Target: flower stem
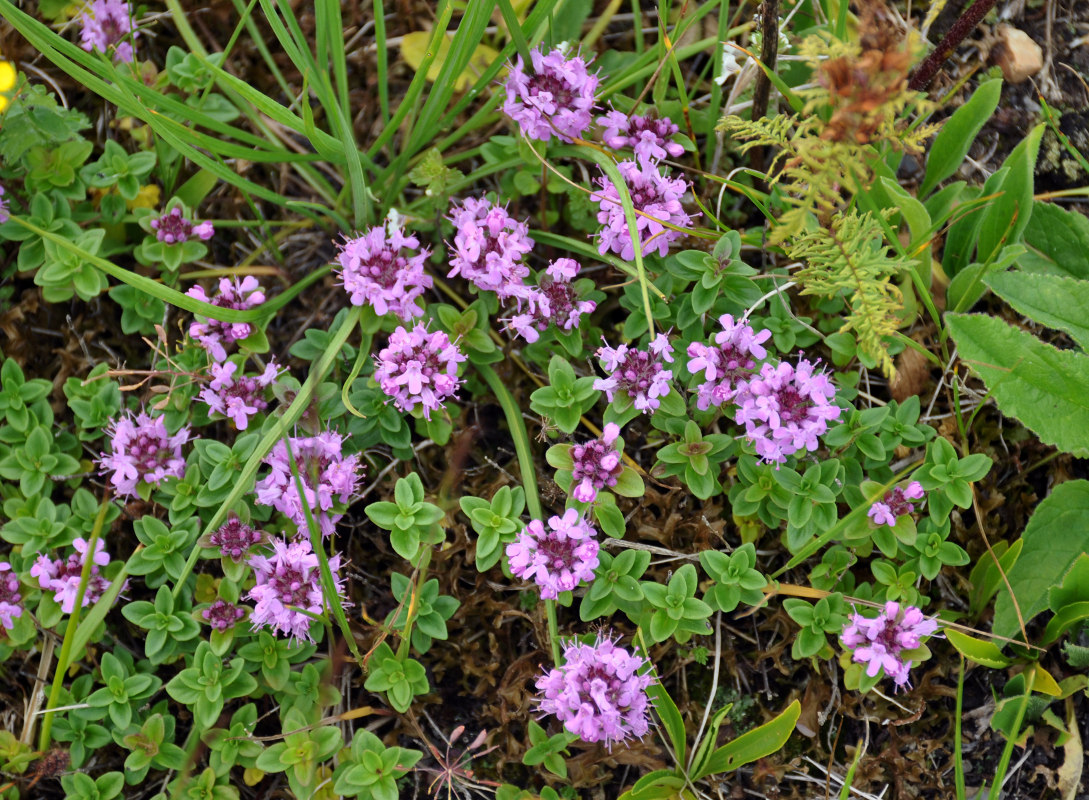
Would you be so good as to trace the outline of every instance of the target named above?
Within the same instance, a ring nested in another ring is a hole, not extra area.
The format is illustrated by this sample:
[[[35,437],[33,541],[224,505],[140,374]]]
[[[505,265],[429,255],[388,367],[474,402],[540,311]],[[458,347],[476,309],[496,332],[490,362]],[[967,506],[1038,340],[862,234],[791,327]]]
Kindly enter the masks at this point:
[[[945,61],[951,56],[958,46],[979,23],[995,4],[997,0],[976,0],[972,6],[956,21],[935,49],[923,61],[909,80],[909,89],[921,92],[927,88]]]
[[[95,518],[93,528],[85,552],[79,583],[74,601],[74,605],[67,624],[60,654],[56,663],[54,679],[44,712],[39,741],[39,751],[46,752],[49,748],[51,741],[52,709],[56,707],[72,652],[76,632],[78,628],[85,594],[94,561],[96,548],[110,503],[108,493],[103,499]]]

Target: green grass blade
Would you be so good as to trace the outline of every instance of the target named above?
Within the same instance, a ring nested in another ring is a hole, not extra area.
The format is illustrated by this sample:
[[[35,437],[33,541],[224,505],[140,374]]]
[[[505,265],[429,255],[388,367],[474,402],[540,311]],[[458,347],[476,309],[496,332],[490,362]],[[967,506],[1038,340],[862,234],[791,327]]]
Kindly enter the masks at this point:
[[[535,519],[544,519],[539,494],[531,445],[520,407],[511,394],[509,390],[490,365],[476,364],[476,369],[494,393],[503,410],[514,443],[526,497],[526,502],[530,515]]]
[[[384,5],[383,0],[373,0],[372,4],[374,21],[377,64],[377,83],[379,95],[379,104],[383,123],[388,126],[390,118],[388,77],[389,77],[387,36],[386,34]]]
[[[326,350],[312,366],[309,374],[294,399],[281,416],[264,434],[237,476],[233,489],[209,520],[200,536],[205,537],[218,529],[231,509],[238,503],[245,494],[252,491],[257,473],[264,458],[271,450],[277,441],[283,438],[310,405],[318,386],[330,370],[342,347],[353,330],[358,326],[363,307],[352,307],[343,323],[332,335]],[[195,545],[172,592],[176,600],[200,556],[201,546]]]
[[[530,49],[521,25],[511,4],[510,0],[496,0],[509,36],[524,64],[529,65],[531,61]]]
[[[301,505],[305,517],[312,549],[319,561],[319,573],[324,601],[332,612],[351,652],[360,666],[365,662],[351,631],[329,562],[329,558],[324,549],[322,533],[312,514],[308,503],[304,502]],[[290,444],[290,438],[285,436],[282,440],[287,451],[291,473],[300,498],[305,498],[306,494]],[[328,619],[318,618],[325,622],[328,626]]]

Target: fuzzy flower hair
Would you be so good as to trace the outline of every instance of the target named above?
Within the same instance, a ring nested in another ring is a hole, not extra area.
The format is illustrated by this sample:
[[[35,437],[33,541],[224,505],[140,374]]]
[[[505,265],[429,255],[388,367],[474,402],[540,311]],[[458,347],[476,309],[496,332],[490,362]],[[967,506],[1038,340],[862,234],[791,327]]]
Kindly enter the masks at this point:
[[[602,437],[572,447],[570,453],[573,464],[571,497],[580,502],[591,503],[597,498],[598,491],[616,486],[622,471],[620,449],[618,445],[620,427],[615,423],[609,423],[604,426]]]
[[[157,240],[168,244],[178,244],[186,242],[191,238],[198,238],[202,240],[209,240],[214,234],[214,227],[211,222],[205,221],[198,223],[185,217],[180,207],[176,206],[160,216],[150,221],[150,226],[156,233]]]
[[[142,411],[134,416],[129,412],[113,421],[107,429],[110,439],[110,453],[101,453],[99,461],[102,473],[112,472],[110,481],[119,496],[137,497],[137,487],[140,481],[157,487],[167,477],[183,477],[186,465],[181,449],[190,439],[190,430],[187,425],[171,436],[167,431],[165,417],[153,417]]]
[[[597,531],[574,509],[568,509],[562,517],[554,516],[549,519],[547,530],[541,520],[533,520],[506,549],[512,574],[525,580],[531,580],[537,584],[543,599],[556,599],[560,592],[573,590],[581,582],[594,580],[594,569],[599,565]]]
[[[423,315],[423,310],[416,302],[433,283],[432,277],[424,272],[424,265],[431,252],[426,248],[420,249],[419,239],[412,235],[406,236],[399,226],[391,224],[388,230],[383,226],[377,226],[356,238],[346,241],[337,257],[341,269],[340,276],[352,304],[357,306],[370,305],[379,317],[392,313],[404,320],[410,321]]]
[[[844,646],[853,651],[852,657],[855,662],[867,664],[866,674],[874,678],[883,667],[886,675],[892,678],[898,688],[909,683],[909,671],[912,665],[911,660],[903,657],[902,653],[920,647],[922,637],[934,634],[939,624],[933,619],[926,618],[918,608],[911,606],[901,607],[899,603],[889,601],[877,617],[870,619],[856,613],[851,616],[841,635]]]
[[[664,368],[663,364],[673,362],[673,350],[665,334],[658,334],[651,342],[649,348],[644,351],[622,344],[614,348],[607,344],[599,349],[596,354],[601,361],[602,368],[609,373],[609,377],[597,379],[593,388],[604,392],[611,403],[616,393],[623,391],[633,399],[635,408],[645,413],[653,412],[660,406],[660,398],[669,393],[672,371]]]
[[[200,393],[200,399],[209,406],[211,412],[222,415],[230,419],[238,431],[247,430],[250,417],[266,409],[268,404],[264,397],[265,389],[274,382],[281,368],[271,360],[261,375],[257,376],[236,375],[240,367],[233,360],[220,363],[213,363],[209,369],[213,379]]]
[[[31,575],[37,578],[42,589],[52,591],[55,599],[64,614],[71,614],[74,609],[82,574],[84,562],[87,556],[87,541],[82,538],[76,538],[72,544],[76,552],[64,560],[60,559],[52,560],[44,555],[39,555],[30,570]],[[109,587],[110,583],[99,571],[99,567],[107,565],[111,560],[109,554],[105,552],[105,544],[100,538],[96,543],[89,578],[82,601],[81,607],[86,607],[96,602]]]
[[[617,166],[629,191],[636,214],[636,231],[642,256],[656,251],[663,256],[668,254],[671,243],[683,237],[685,233],[665,227],[664,222],[679,228],[691,228],[693,219],[684,211],[681,199],[688,189],[688,183],[682,178],[673,179],[661,173],[655,163],[647,159],[621,162]],[[612,251],[628,262],[634,259],[635,247],[625,216],[617,188],[606,176],[600,179],[601,190],[591,194],[590,199],[599,203],[600,209],[596,219],[604,226],[599,233],[599,252],[603,255]]]
[[[588,73],[586,61],[580,57],[567,58],[563,50],[557,48],[546,55],[538,50],[531,53],[532,68],[527,71],[520,55],[510,70],[506,85],[506,97],[503,110],[527,137],[547,141],[554,135],[562,141],[570,142],[579,137],[592,125],[592,114],[595,107],[595,94],[599,80],[598,75]]]
[[[735,420],[746,427],[745,435],[754,444],[756,452],[764,461],[782,463],[793,453],[816,450],[819,445],[817,438],[828,430],[828,423],[839,419],[843,409],[833,404],[835,389],[825,372],[815,372],[815,365],[802,358],[796,367],[785,361],[774,364],[764,364],[759,373],[746,383],[735,399],[738,406]]]
[[[0,562],[0,624],[7,630],[12,630],[14,626],[14,619],[22,616],[23,610],[19,578],[12,572],[10,562]]]
[[[616,150],[632,148],[637,160],[645,160],[659,161],[667,157],[678,158],[685,152],[681,144],[673,141],[673,136],[679,132],[679,127],[669,119],[649,116],[628,115],[614,109],[597,121],[606,128],[601,139],[607,146]]]
[[[509,322],[511,329],[528,342],[535,342],[550,325],[569,331],[578,327],[581,317],[596,310],[596,302],[579,299],[571,284],[582,267],[571,258],[559,258],[547,267],[537,286],[527,288],[527,310],[512,317]]]
[[[441,409],[448,398],[455,396],[461,382],[457,376],[458,364],[467,359],[443,331],[428,332],[423,323],[418,323],[411,332],[400,326],[390,335],[388,346],[377,355],[374,377],[383,392],[392,399],[397,408],[406,413],[420,407],[425,418],[429,419],[432,412]]]
[[[451,255],[449,277],[461,275],[481,290],[495,292],[501,300],[512,299],[520,306],[527,293],[525,278],[529,276],[529,269],[522,262],[535,243],[528,235],[528,224],[514,220],[503,207],[497,206],[482,198],[467,198],[463,203],[452,208],[450,219],[455,229],[453,242],[448,244]]]
[[[743,320],[735,321],[732,315],[724,314],[718,319],[723,330],[715,335],[711,345],[700,342],[692,342],[686,350],[690,358],[687,369],[694,374],[704,373],[704,380],[697,388],[697,407],[702,410],[729,402],[740,392],[744,384],[756,370],[757,362],[766,358],[767,353],[762,344],[772,336],[769,330],[757,332]]]
[[[210,298],[201,286],[197,285],[188,290],[187,295],[201,301],[223,308],[245,310],[261,304],[265,301],[265,296],[256,278],[252,276],[247,276],[242,280],[226,278],[221,278],[218,285],[219,293]],[[189,335],[219,363],[227,359],[226,346],[245,338],[252,333],[252,326],[247,323],[231,323],[198,317],[190,326]]]
[[[130,32],[134,40],[139,34],[134,30],[129,3],[124,0],[91,0],[80,13],[81,28],[81,47],[88,52],[96,50],[105,54],[110,47],[114,46],[114,61],[119,62],[132,62],[134,58],[134,51],[131,43],[124,39]]]
[[[329,513],[335,502],[347,503],[356,491],[360,480],[360,458],[358,454],[347,456],[342,454],[343,438],[335,432],[327,431],[312,437],[289,437],[290,447],[304,491],[305,502],[325,537],[333,533],[335,524],[343,515]],[[287,445],[281,438],[263,461],[272,471],[255,486],[257,502],[274,508],[292,520],[300,531],[305,531],[307,524],[303,506],[291,468]]]
[[[899,517],[910,514],[914,511],[914,506],[909,500],[922,500],[925,494],[922,484],[917,481],[911,481],[906,488],[897,486],[885,494],[881,501],[874,502],[868,511],[868,515],[875,525],[886,525],[894,528]]]
[[[319,559],[313,551],[309,540],[303,539],[289,543],[281,538],[272,542],[273,552],[271,556],[255,555],[248,562],[254,571],[256,583],[246,597],[256,603],[250,619],[253,629],[271,628],[275,633],[301,641],[311,641],[310,628],[313,618],[290,607],[302,609],[313,614],[321,614],[325,607],[321,584]],[[334,578],[337,593],[344,602],[344,579],[338,575],[341,564],[341,554],[335,554],[329,560],[329,566]]]
[[[575,640],[565,646],[563,664],[536,680],[536,688],[540,694],[539,709],[542,713],[553,714],[562,722],[566,730],[587,742],[603,742],[607,748],[630,737],[638,739],[645,735],[649,727],[649,702],[646,690],[654,680],[650,672],[639,673],[646,665],[646,660],[618,647],[613,640],[600,637],[592,644],[583,644]]]

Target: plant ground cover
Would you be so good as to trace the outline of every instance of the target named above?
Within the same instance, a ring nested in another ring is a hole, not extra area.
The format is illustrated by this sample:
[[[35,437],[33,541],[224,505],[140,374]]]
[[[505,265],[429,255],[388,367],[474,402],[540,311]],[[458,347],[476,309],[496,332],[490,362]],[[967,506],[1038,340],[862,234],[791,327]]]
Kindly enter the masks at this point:
[[[1001,5],[969,27],[970,3],[796,2],[319,2],[0,3],[0,623],[3,670],[0,789],[3,798],[500,798],[1085,798],[1089,699],[1089,419],[1085,419],[1089,228],[1085,212],[1089,8],[1059,0]],[[1003,81],[1000,23],[1015,25],[1046,46],[1035,82]],[[915,88],[924,58],[947,34],[957,40],[931,83]]]

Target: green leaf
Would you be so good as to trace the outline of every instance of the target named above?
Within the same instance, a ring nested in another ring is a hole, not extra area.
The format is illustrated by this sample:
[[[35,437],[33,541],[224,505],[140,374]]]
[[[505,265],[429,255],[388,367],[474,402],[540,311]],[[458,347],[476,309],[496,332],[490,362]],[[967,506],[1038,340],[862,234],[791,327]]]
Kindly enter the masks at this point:
[[[1060,351],[992,316],[947,314],[946,320],[961,357],[981,376],[1002,412],[1021,421],[1045,442],[1080,457],[1089,457],[1089,403],[1085,389],[1089,384],[1089,357],[1068,351]]]
[[[978,260],[982,262],[989,260],[1004,244],[1014,244],[1018,242],[1030,218],[1033,206],[1033,183],[1036,159],[1045,125],[1041,123],[1035,127],[1009,155],[1002,164],[1010,170],[1000,186],[1001,196],[985,209],[980,225],[978,243]]]
[[[1007,302],[1018,312],[1048,327],[1069,333],[1085,349],[1089,349],[1089,319],[1082,316],[1089,307],[1089,281],[1079,280],[1067,277],[1013,271],[992,274],[984,281],[990,288]]]
[[[918,191],[918,197],[924,197],[940,182],[953,175],[964,161],[970,148],[979,132],[996,109],[1000,97],[1002,80],[994,79],[980,85],[969,99],[946,121],[930,146],[924,180]]]
[[[1089,279],[1089,219],[1080,211],[1063,209],[1051,203],[1037,201],[1034,205],[1031,219],[1023,234],[1023,241],[1030,251],[1018,261],[1020,268],[1029,272]]]
[[[652,701],[655,710],[662,722],[674,751],[677,763],[685,763],[686,743],[686,733],[684,723],[678,708],[668,693],[657,679],[648,688],[647,692]]]
[[[783,747],[793,731],[801,712],[800,702],[796,699],[780,714],[770,721],[746,733],[714,751],[706,762],[697,773],[690,777],[694,782],[708,775],[729,772],[778,751]]]
[[[1061,585],[1064,577],[1080,554],[1089,552],[1089,482],[1081,479],[1060,484],[1039,505],[1028,523],[1022,536],[1023,546],[1021,554],[1007,576],[1026,624],[1037,614],[1048,607],[1048,592],[1052,587]],[[996,635],[1012,637],[1019,631],[1018,619],[1008,592],[1000,588],[995,608],[993,630]]]
[[[998,646],[992,642],[979,640],[952,629],[945,629],[946,637],[956,650],[969,660],[993,669],[1001,669],[1009,666],[1012,662],[1002,654]]]

